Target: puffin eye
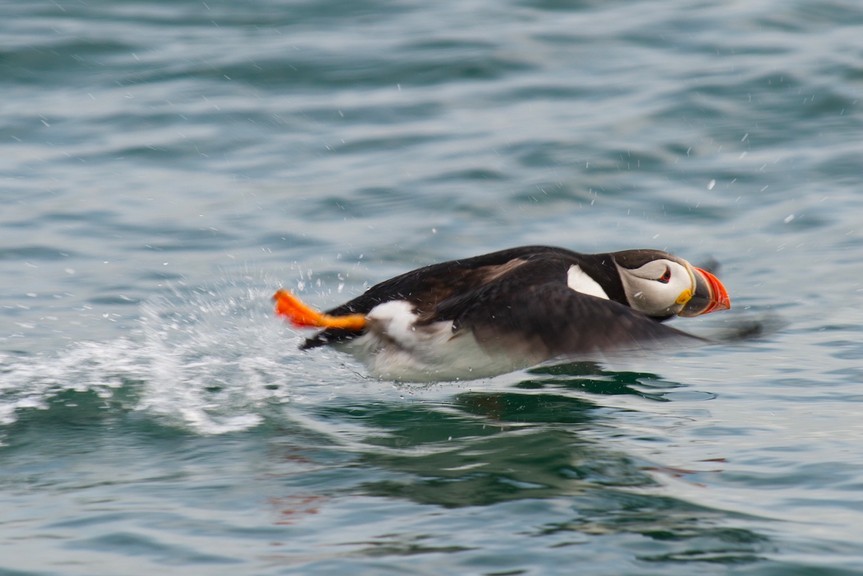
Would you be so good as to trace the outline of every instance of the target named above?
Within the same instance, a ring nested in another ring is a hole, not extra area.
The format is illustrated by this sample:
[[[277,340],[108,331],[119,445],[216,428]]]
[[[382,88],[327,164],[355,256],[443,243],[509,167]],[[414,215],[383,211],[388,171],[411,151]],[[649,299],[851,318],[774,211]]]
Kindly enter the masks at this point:
[[[667,265],[665,271],[662,275],[662,276],[657,279],[657,281],[661,283],[666,284],[670,281],[671,277],[671,271],[670,269]]]

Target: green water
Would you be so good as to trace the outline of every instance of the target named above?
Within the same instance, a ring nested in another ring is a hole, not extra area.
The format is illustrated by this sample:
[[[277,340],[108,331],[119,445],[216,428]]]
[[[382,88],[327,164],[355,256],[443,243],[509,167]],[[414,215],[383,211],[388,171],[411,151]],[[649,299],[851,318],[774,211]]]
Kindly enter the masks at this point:
[[[0,573],[12,575],[224,574],[827,575],[863,574],[863,424],[858,413],[863,397],[863,205],[860,136],[863,132],[863,9],[850,2],[435,2],[208,2],[8,2],[0,8],[0,482]],[[731,312],[674,321],[677,327],[710,336],[752,321],[768,327],[762,336],[742,343],[585,364],[544,367],[485,380],[418,386],[369,379],[362,366],[332,351],[299,352],[300,335],[273,317],[269,296],[284,285],[321,308],[339,304],[380,280],[424,264],[535,242],[594,252],[641,247],[665,249],[697,263],[716,259],[735,306]]]

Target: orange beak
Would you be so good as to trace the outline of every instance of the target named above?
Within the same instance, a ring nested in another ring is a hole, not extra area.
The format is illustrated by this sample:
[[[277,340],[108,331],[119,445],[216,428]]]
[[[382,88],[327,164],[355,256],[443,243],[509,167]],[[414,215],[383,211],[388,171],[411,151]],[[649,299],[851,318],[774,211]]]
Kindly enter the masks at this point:
[[[731,309],[730,299],[726,289],[716,276],[705,270],[693,267],[693,274],[695,285],[692,297],[679,314],[680,316],[689,317],[705,314],[716,311]]]

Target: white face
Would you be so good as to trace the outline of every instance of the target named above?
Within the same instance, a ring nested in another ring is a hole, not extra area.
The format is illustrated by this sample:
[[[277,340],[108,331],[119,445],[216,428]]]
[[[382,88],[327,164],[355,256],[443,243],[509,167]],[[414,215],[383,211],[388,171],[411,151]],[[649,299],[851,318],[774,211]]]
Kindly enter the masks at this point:
[[[625,291],[632,308],[650,316],[662,317],[678,314],[691,298],[695,288],[694,276],[688,267],[678,262],[666,259],[658,259],[649,262],[636,269],[629,269],[618,266]]]

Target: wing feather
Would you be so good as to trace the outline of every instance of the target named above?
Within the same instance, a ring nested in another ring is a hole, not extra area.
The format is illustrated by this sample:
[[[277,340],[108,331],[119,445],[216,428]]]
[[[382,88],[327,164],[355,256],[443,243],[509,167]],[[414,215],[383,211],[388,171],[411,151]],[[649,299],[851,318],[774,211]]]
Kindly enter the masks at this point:
[[[540,361],[561,356],[578,356],[654,347],[678,338],[693,344],[702,339],[656,321],[619,303],[576,292],[559,282],[529,286],[526,290],[498,295],[496,310],[492,313],[480,306],[466,308],[455,322],[458,328],[472,331],[480,344],[490,350],[509,350]]]
[[[377,284],[358,297],[326,312],[331,315],[365,314],[381,303],[393,300],[405,300],[413,304],[422,324],[452,319],[454,332],[472,330],[480,344],[495,352],[510,352],[537,361],[564,355],[577,355],[648,347],[675,337],[697,343],[701,339],[664,325],[618,302],[576,292],[567,286],[567,272],[573,263],[583,264],[589,257],[558,248],[539,246],[529,246],[423,267]],[[302,348],[309,348],[357,337],[361,332],[330,328],[308,339]]]

